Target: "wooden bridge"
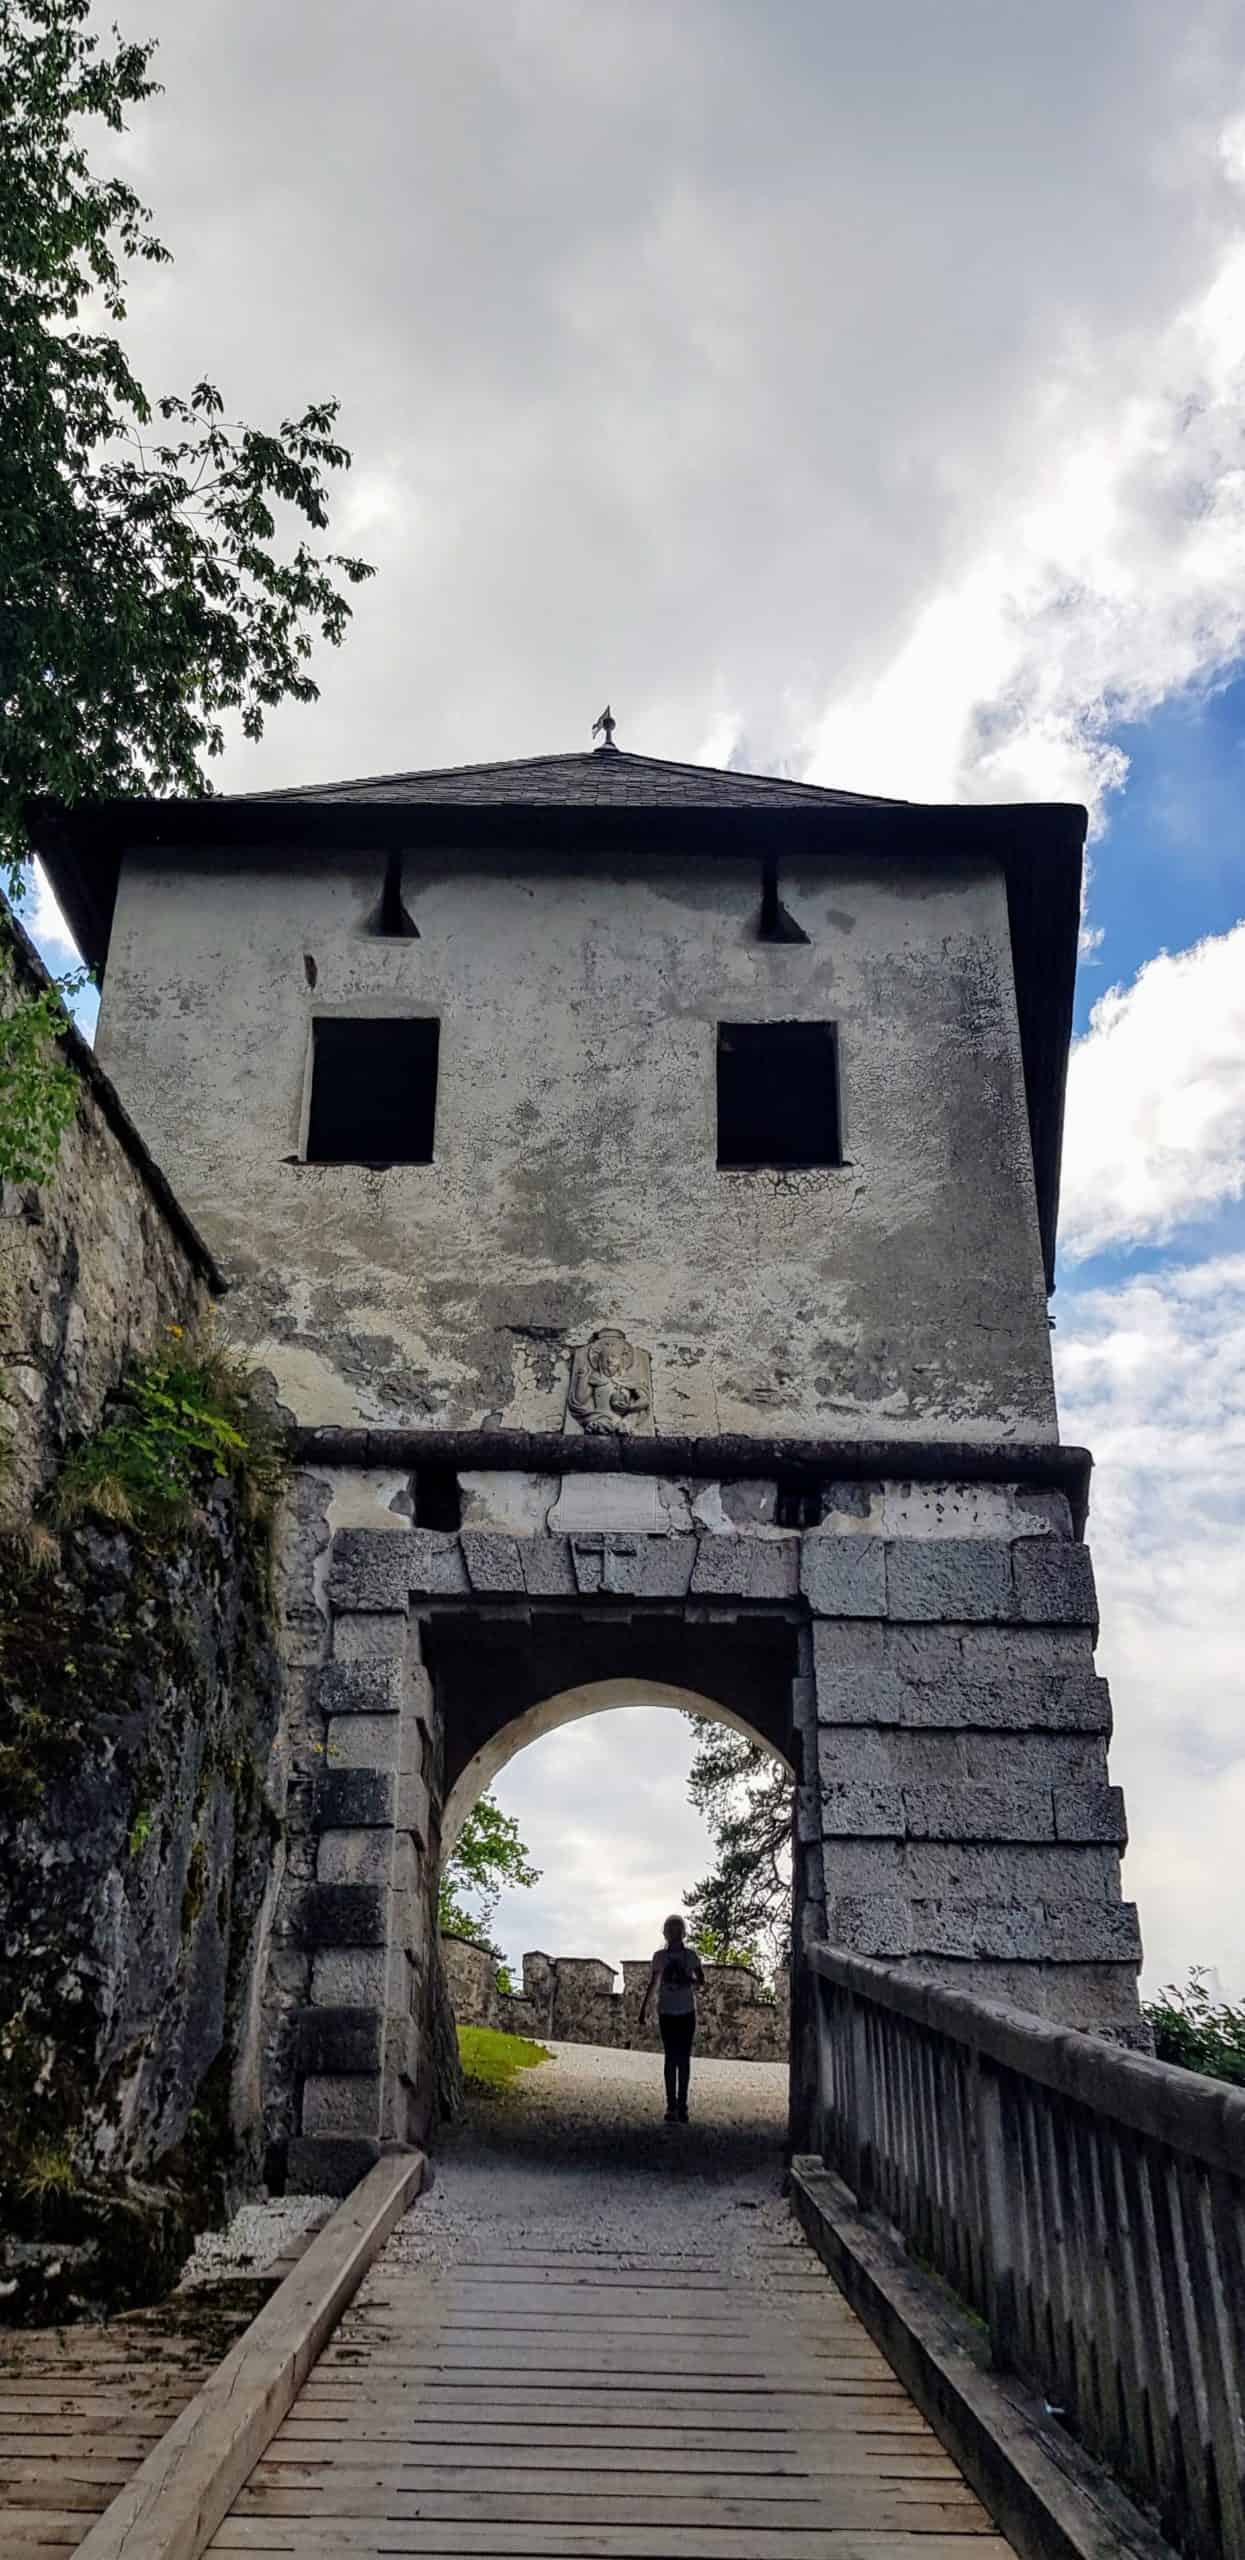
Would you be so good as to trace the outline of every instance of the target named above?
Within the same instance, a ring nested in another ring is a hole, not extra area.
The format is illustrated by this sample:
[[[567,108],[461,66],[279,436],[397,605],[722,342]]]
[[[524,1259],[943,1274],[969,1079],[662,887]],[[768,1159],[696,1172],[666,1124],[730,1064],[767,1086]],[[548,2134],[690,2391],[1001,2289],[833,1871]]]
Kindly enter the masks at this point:
[[[3,2560],[80,2549],[82,2560],[199,2560],[200,2553],[418,2554],[429,2560],[981,2560],[1245,2559],[1245,2095],[1016,2012],[923,1986],[882,1965],[814,1948],[825,2155],[794,2164],[794,2204],[813,2246],[773,2244],[744,2282],[725,2245],[695,2265],[645,2251],[478,2248],[445,2272],[377,2257],[423,2175],[419,2158],[380,2162],[174,2425],[140,2461],[160,2392],[136,2419],[121,2358],[108,2386],[105,2354],[82,2405],[1,2389]]]

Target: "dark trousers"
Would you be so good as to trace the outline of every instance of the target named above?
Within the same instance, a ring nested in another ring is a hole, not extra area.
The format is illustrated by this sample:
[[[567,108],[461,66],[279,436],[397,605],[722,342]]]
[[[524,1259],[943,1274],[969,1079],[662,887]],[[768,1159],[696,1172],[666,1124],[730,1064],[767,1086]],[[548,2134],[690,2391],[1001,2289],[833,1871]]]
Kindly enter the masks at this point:
[[[692,2048],[696,2022],[694,2014],[675,2014],[659,2013],[659,2025],[664,2051],[664,2073],[667,2104],[670,2109],[685,2111],[687,2106]]]

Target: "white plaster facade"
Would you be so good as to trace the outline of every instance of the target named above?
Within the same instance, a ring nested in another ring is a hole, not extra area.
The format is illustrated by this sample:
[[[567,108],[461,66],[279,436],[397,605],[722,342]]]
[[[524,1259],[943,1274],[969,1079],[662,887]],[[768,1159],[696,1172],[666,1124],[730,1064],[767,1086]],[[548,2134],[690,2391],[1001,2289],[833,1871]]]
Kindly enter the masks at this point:
[[[645,854],[642,817],[633,858],[456,850],[405,856],[402,891],[420,938],[385,941],[373,931],[381,855],[128,851],[122,856],[98,1053],[234,1283],[229,1319],[302,1424],[561,1430],[572,1347],[609,1322],[652,1352],[654,1432],[1053,1442],[1057,1429],[1003,868],[990,860],[784,862],[782,896],[810,938],[794,945],[758,939],[756,859]],[[312,1019],[338,1013],[434,1015],[442,1024],[434,1162],[386,1169],[302,1163]],[[845,1164],[816,1172],[721,1171],[716,1164],[715,1045],[719,1021],[829,1020],[838,1025]]]

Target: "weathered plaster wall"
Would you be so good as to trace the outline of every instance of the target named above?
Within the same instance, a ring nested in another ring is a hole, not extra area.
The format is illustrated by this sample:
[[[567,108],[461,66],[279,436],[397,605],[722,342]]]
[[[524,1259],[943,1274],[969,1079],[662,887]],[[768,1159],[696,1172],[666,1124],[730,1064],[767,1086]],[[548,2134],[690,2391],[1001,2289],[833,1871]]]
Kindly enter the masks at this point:
[[[0,1526],[21,1521],[50,1480],[68,1440],[90,1431],[129,1360],[164,1345],[169,1323],[192,1325],[213,1299],[213,1269],[89,1049],[72,1035],[65,1050],[81,1074],[80,1101],[50,1180],[43,1187],[0,1183],[0,1440],[7,1444],[0,1470]],[[19,988],[34,992],[49,981],[27,940],[5,919],[0,928],[16,954]]]
[[[556,2041],[623,2047],[658,2042],[655,2003],[644,2027],[639,2014],[652,1959],[624,1960],[622,1989],[617,1989],[614,1969],[601,1958],[552,1958],[535,1951],[523,1956],[523,1992],[510,1994],[498,1988],[497,1961],[487,1950],[449,1936],[441,1941],[449,1992],[458,2021]],[[705,1984],[697,1999],[697,2052],[704,2057],[785,2063],[788,2058],[789,2000],[785,1973],[774,1998],[765,1997],[760,1977],[748,1967],[705,1965]]]
[[[756,862],[637,859],[626,871],[555,861],[409,858],[404,889],[420,939],[380,941],[367,930],[380,887],[376,857],[235,858],[218,868],[187,854],[125,857],[99,1039],[101,1056],[237,1284],[229,1320],[276,1375],[300,1421],[562,1427],[571,1347],[611,1321],[652,1352],[656,1431],[1053,1439],[1056,1427],[1003,882],[989,865],[787,867],[782,894],[811,938],[805,946],[758,942]],[[300,1163],[311,1019],[332,1012],[436,1014],[442,1023],[435,1163],[381,1171]],[[737,1019],[832,1018],[840,1032],[846,1165],[808,1173],[720,1172],[715,1163],[715,1025]]]

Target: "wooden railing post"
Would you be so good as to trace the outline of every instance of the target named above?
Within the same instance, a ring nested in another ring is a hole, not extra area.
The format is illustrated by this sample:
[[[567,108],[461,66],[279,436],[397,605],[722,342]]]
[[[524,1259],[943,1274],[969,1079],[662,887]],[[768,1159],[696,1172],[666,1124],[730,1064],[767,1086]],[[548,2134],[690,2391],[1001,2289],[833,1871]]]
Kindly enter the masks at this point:
[[[996,2065],[979,2053],[974,2068],[974,2126],[986,2313],[994,2364],[1001,2369],[1015,2369],[1019,2339],[1017,2272],[1018,2162],[1009,2157],[1001,2077]]]
[[[834,1995],[831,1985],[819,1976],[814,1976],[814,2019],[817,2073],[817,2101],[816,2150],[827,2165],[831,2164],[834,2097],[833,2039],[831,2017]]]
[[[866,2003],[853,1994],[850,2017],[850,2070],[852,2101],[851,2149],[852,2183],[860,2208],[865,2211],[873,2204],[875,2189],[875,2153],[872,2079],[868,2041],[868,2013]]]

